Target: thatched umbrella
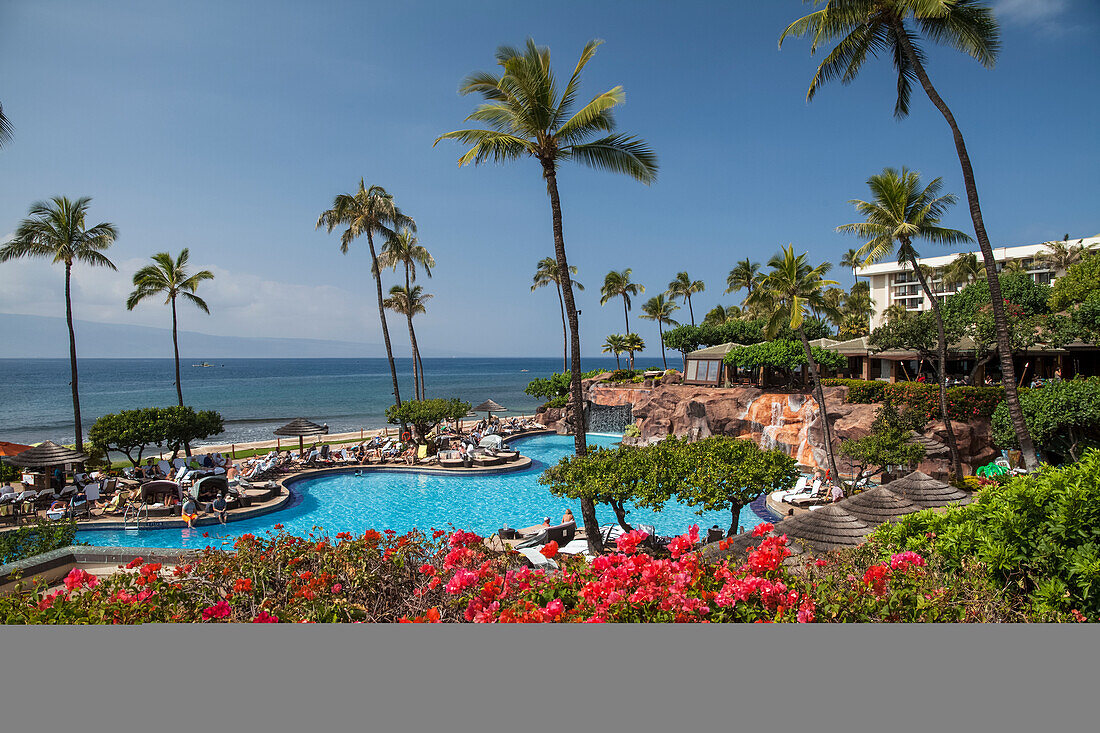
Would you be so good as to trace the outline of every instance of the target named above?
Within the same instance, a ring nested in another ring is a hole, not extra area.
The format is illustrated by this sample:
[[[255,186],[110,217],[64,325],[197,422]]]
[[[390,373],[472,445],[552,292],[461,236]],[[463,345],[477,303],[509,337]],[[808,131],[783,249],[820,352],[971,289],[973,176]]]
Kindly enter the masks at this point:
[[[474,412],[487,411],[487,419],[490,417],[492,412],[498,412],[507,411],[507,408],[503,407],[491,399],[489,399],[471,409]]]
[[[917,511],[922,508],[910,500],[896,494],[882,485],[851,496],[837,503],[844,510],[873,527],[886,522],[894,521],[900,517]]]
[[[50,441],[46,441],[7,458],[8,462],[14,465],[26,467],[48,467],[81,462],[87,460],[88,456]]]
[[[275,430],[274,434],[282,436],[295,436],[299,437],[300,457],[304,452],[304,437],[326,434],[329,432],[327,425],[324,426],[318,425],[304,418],[296,418],[287,424]]]
[[[892,492],[922,507],[939,507],[954,503],[965,502],[970,498],[968,493],[936,479],[920,471],[915,472],[889,483],[884,487]]]
[[[775,525],[774,534],[785,534],[789,537],[803,540],[815,550],[824,551],[859,545],[867,535],[873,531],[873,527],[844,509],[837,502],[818,509],[787,518]]]

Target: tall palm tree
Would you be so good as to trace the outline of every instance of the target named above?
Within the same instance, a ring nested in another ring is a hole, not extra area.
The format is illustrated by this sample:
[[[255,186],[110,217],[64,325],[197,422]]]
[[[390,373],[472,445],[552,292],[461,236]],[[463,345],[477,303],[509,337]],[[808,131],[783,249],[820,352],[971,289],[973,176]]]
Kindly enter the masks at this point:
[[[1009,415],[1026,465],[1031,470],[1038,466],[1037,454],[1019,403],[1011,344],[994,254],[983,220],[973,169],[962,133],[951,111],[931,82],[924,66],[925,53],[919,42],[919,36],[964,52],[989,68],[993,67],[1000,47],[999,28],[992,11],[983,0],[828,0],[822,8],[790,24],[779,39],[780,48],[787,35],[812,36],[811,54],[820,43],[838,42],[820,64],[808,90],[807,98],[812,99],[819,85],[838,77],[845,84],[855,79],[869,55],[889,54],[897,73],[895,117],[902,118],[908,115],[912,81],[916,80],[950,127],[961,168],[972,222],[986,270]]]
[[[747,303],[753,294],[760,279],[759,273],[761,265],[747,258],[738,262],[727,276],[727,288],[725,293],[730,293],[745,289],[746,296],[743,300],[743,304]]]
[[[549,284],[554,283],[559,299],[559,304],[561,313],[564,345],[563,350],[563,372],[569,370],[568,358],[569,354],[569,337],[567,329],[566,311],[563,296],[562,279],[559,275],[557,260],[553,257],[545,257],[537,263],[536,270],[531,288],[532,292]],[[569,269],[572,287],[580,291],[584,290],[583,285],[573,278],[578,272],[578,267],[570,265]]]
[[[842,319],[841,309],[848,294],[842,288],[834,286],[824,289],[822,300],[827,310],[814,315],[823,316],[836,328],[839,329]],[[831,312],[832,317],[827,316]]]
[[[866,220],[837,227],[837,231],[855,235],[869,241],[859,249],[859,255],[867,263],[878,261],[896,253],[898,263],[908,263],[915,273],[925,296],[930,301],[937,329],[937,377],[940,407],[943,418],[956,481],[961,481],[963,474],[956,439],[949,415],[946,389],[947,369],[947,348],[946,333],[939,301],[930,284],[928,274],[918,261],[920,256],[913,242],[918,239],[949,246],[968,243],[972,239],[963,232],[941,226],[941,219],[949,207],[956,203],[957,197],[952,194],[940,194],[943,180],[937,177],[924,186],[921,182],[919,173],[903,168],[899,171],[888,167],[882,173],[871,176],[867,182],[872,194],[872,201],[853,200],[849,201]]]
[[[176,299],[181,296],[192,303],[205,313],[209,314],[209,308],[206,302],[195,293],[200,282],[214,279],[214,274],[208,270],[202,270],[190,276],[187,271],[189,256],[189,248],[184,248],[175,260],[166,251],[152,255],[153,264],[141,268],[133,277],[134,290],[129,296],[126,302],[127,310],[133,310],[142,300],[155,295],[165,295],[165,304],[170,304],[172,311],[172,330],[175,365],[175,375],[178,405],[183,406],[179,356]]]
[[[963,286],[984,278],[986,274],[984,269],[979,263],[976,255],[972,253],[964,253],[959,255],[944,268],[942,279],[944,285],[954,287]]]
[[[0,248],[0,263],[21,257],[39,258],[51,258],[54,264],[63,263],[65,267],[65,289],[66,317],[68,329],[76,451],[83,451],[75,334],[73,324],[71,290],[71,275],[73,264],[78,262],[93,266],[103,266],[117,271],[115,265],[102,253],[117,239],[118,233],[114,224],[104,222],[87,229],[85,222],[91,197],[83,197],[73,200],[58,195],[49,201],[39,201],[30,206],[28,218],[20,223],[13,238]]]
[[[1064,271],[1072,265],[1080,261],[1085,256],[1086,250],[1081,239],[1077,244],[1069,245],[1068,234],[1064,240],[1045,242],[1044,245],[1048,251],[1038,254],[1035,259],[1056,271]]]
[[[0,104],[0,147],[2,147],[11,140],[13,129],[8,118],[4,114],[2,104]]]
[[[691,296],[696,293],[705,291],[705,283],[701,280],[692,281],[688,273],[685,271],[677,274],[675,279],[669,283],[668,289],[668,293],[671,298],[680,298],[686,301],[692,326],[696,326],[692,309]]]
[[[662,361],[664,368],[668,370],[663,339],[663,325],[675,326],[680,324],[670,316],[680,307],[670,300],[666,300],[665,295],[661,294],[651,298],[642,305],[642,312],[640,318],[657,322],[661,341]]]
[[[420,354],[413,324],[413,316],[426,312],[426,302],[432,298],[431,294],[424,293],[421,286],[416,285],[409,289],[396,284],[389,289],[389,298],[383,301],[385,307],[407,317],[414,368],[414,378],[416,370],[416,366],[420,361]],[[425,399],[425,393],[421,392],[413,399]],[[421,380],[419,389],[423,390],[423,381]]]
[[[886,322],[890,323],[910,317],[911,313],[903,303],[894,303],[883,309],[883,316]]]
[[[852,338],[862,335],[867,335],[870,331],[870,318],[874,311],[875,301],[871,298],[869,285],[865,280],[854,284],[844,299],[841,308],[842,319],[840,329],[846,337]]]
[[[400,265],[404,265],[405,273],[405,292],[411,292],[411,286],[417,275],[417,264],[421,267],[427,277],[431,277],[431,268],[437,264],[429,251],[419,243],[418,239],[408,227],[402,227],[400,230],[388,236],[382,247],[379,257],[379,267],[389,267],[395,270]],[[423,369],[418,350],[414,347],[414,359],[413,363],[414,391],[417,399],[424,399],[426,392]],[[406,313],[411,339],[413,334],[412,313]]]
[[[618,334],[609,334],[602,346],[602,353],[613,353],[616,359],[616,369],[621,368],[620,358],[620,354],[626,351],[625,344],[625,336]]]
[[[742,314],[741,308],[734,306],[725,307],[719,304],[707,312],[703,320],[703,324],[721,325],[733,321],[739,320]]]
[[[318,218],[316,228],[325,227],[328,233],[341,226],[347,226],[341,237],[340,251],[346,254],[352,241],[362,234],[366,233],[372,264],[371,271],[376,284],[377,306],[392,379],[394,397],[397,405],[401,404],[399,386],[386,317],[381,279],[381,272],[373,240],[374,233],[388,238],[400,225],[416,231],[415,222],[397,207],[392,196],[383,187],[375,185],[366,188],[362,177],[356,193],[336,195],[331,209],[322,212]]]
[[[810,345],[803,326],[805,317],[812,312],[831,314],[822,294],[825,288],[838,283],[823,278],[832,265],[827,262],[812,268],[808,262],[806,253],[794,255],[793,245],[788,245],[768,261],[770,271],[766,273],[751,297],[765,302],[770,312],[765,331],[769,339],[774,337],[781,327],[788,326],[799,334],[812,377],[815,400],[819,404],[825,451],[835,480],[840,481],[832,441],[832,433],[822,386]]]
[[[640,284],[631,282],[632,269],[628,268],[622,271],[612,271],[607,274],[601,290],[600,305],[604,305],[613,298],[622,296],[624,307],[624,315],[626,322],[626,333],[630,334],[628,312],[631,306],[630,296],[636,296],[645,292],[645,287]]]
[[[862,265],[859,257],[857,248],[850,248],[842,255],[839,263],[841,267],[849,268],[852,271],[855,282],[858,283],[858,270]]]
[[[639,352],[644,350],[646,345],[644,340],[637,333],[627,333],[623,338],[623,349],[629,353],[629,370],[634,371],[634,358],[635,352]]]
[[[574,435],[576,455],[584,456],[587,452],[582,406],[579,327],[564,244],[561,208],[556,175],[559,162],[573,159],[591,167],[628,175],[644,183],[653,183],[657,174],[657,157],[645,142],[632,136],[614,133],[615,124],[612,109],[625,101],[620,85],[600,94],[573,113],[582,72],[601,42],[588,41],[560,96],[550,66],[550,50],[529,39],[524,50],[502,45],[496,55],[502,73],[475,72],[465,79],[459,90],[462,94],[479,93],[487,100],[466,119],[483,122],[491,129],[471,129],[448,132],[436,140],[451,138],[472,145],[458,163],[504,162],[528,156],[536,159],[541,167],[551,205],[555,251],[570,331],[571,393],[575,408]],[[594,503],[589,499],[581,499],[583,523],[595,531],[586,532],[590,553],[602,552]]]

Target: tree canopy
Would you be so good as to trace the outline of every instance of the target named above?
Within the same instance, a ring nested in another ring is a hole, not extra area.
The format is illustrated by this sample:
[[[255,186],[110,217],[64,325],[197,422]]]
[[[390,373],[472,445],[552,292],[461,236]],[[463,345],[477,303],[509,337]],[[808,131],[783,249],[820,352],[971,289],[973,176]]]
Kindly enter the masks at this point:
[[[1020,390],[1020,400],[1029,431],[1040,450],[1055,454],[1063,460],[1076,461],[1088,447],[1100,447],[1100,377],[1092,377],[1065,381],[1059,380],[1049,381],[1039,388]],[[992,418],[992,431],[994,444],[1003,448],[1017,448],[1018,444],[1005,404],[1001,403],[994,411]]]
[[[407,424],[414,428],[414,436],[421,443],[437,425],[446,420],[461,420],[471,409],[471,404],[458,399],[434,398],[432,399],[405,401],[400,405],[392,405],[385,411],[389,424]]]
[[[880,473],[889,465],[913,466],[925,456],[925,450],[922,444],[910,442],[911,431],[920,431],[926,423],[918,410],[909,409],[902,413],[887,401],[877,411],[868,435],[861,438],[845,440],[840,446],[839,453],[845,458],[857,477],[869,477]]]
[[[1075,304],[1085,302],[1092,295],[1100,292],[1100,255],[1090,252],[1083,254],[1079,262],[1069,266],[1064,275],[1058,278],[1050,289],[1049,307],[1055,312],[1063,310]]]
[[[151,446],[165,447],[173,452],[173,457],[188,444],[223,432],[224,424],[222,416],[218,412],[206,410],[197,412],[189,406],[175,406],[164,408],[156,407],[125,410],[99,417],[89,432],[89,439],[95,449],[102,452],[113,451],[123,453],[135,467],[139,464],[146,449]]]

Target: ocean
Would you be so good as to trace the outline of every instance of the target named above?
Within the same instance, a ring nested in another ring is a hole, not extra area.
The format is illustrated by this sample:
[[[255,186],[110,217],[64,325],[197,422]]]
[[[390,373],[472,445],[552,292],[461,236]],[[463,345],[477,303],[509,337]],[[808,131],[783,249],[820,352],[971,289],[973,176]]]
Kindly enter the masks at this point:
[[[385,358],[365,359],[218,359],[212,367],[192,367],[192,359],[180,362],[184,403],[195,408],[218,410],[225,420],[225,432],[207,443],[242,442],[273,439],[273,430],[296,416],[327,424],[333,433],[384,427],[384,411],[392,402],[392,382]],[[30,444],[45,440],[72,444],[74,436],[68,359],[0,359],[0,440]],[[423,360],[428,397],[457,397],[474,405],[491,398],[509,410],[506,414],[534,413],[540,402],[522,392],[530,380],[561,370],[561,358],[427,358]],[[99,416],[125,409],[176,404],[173,359],[80,359],[78,364],[81,407],[84,435]],[[412,397],[411,358],[396,359],[403,400]],[[614,357],[581,359],[583,369],[614,368]]]

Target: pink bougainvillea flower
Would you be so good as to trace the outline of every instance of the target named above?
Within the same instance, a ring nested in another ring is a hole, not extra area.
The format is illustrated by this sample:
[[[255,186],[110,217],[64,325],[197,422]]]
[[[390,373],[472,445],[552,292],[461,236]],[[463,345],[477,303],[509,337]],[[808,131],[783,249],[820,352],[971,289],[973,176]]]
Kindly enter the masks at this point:
[[[229,616],[231,612],[231,607],[225,599],[221,599],[214,605],[203,609],[202,614],[203,621],[207,621],[213,618],[219,619]]]
[[[552,599],[547,605],[544,612],[547,619],[553,620],[558,618],[564,611],[564,605],[561,599]]]
[[[649,535],[641,530],[633,530],[620,536],[617,541],[617,546],[620,552],[627,554],[633,554],[636,550],[638,545],[644,541]]]
[[[252,620],[252,623],[278,623],[279,621],[278,617],[269,613],[265,610],[261,610],[259,614]]]
[[[761,537],[770,533],[774,529],[774,525],[769,523],[762,523],[754,528],[751,535],[753,537]]]
[[[890,563],[891,569],[904,572],[911,567],[922,567],[926,566],[926,562],[924,558],[916,552],[909,551],[904,552],[892,555]]]
[[[137,556],[126,565],[126,569],[133,569],[141,566],[143,562],[143,558],[141,556]]]
[[[98,583],[98,578],[79,568],[73,568],[64,580],[64,584],[69,591],[84,587],[85,584],[90,588],[94,588]]]
[[[332,586],[331,591],[334,594],[339,594],[342,590],[342,584],[337,583]]]

